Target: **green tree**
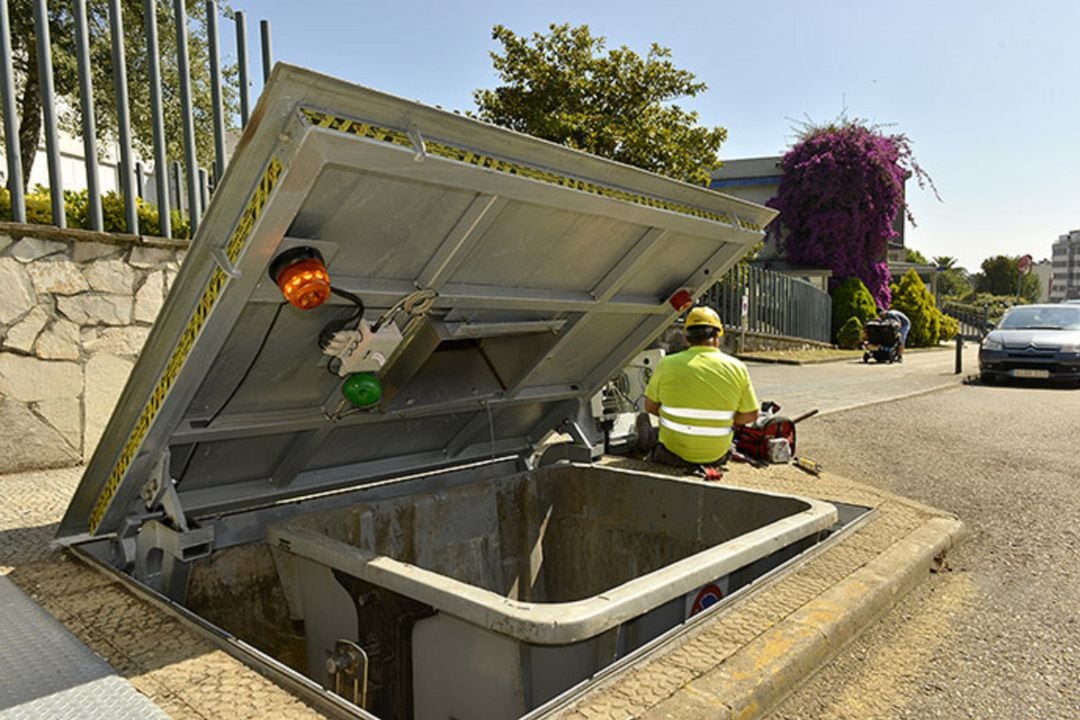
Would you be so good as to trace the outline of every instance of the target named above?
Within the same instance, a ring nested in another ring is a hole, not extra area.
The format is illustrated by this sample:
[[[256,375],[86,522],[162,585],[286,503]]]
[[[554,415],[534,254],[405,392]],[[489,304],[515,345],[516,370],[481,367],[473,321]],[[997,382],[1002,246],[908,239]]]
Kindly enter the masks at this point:
[[[905,248],[905,262],[914,263],[922,265],[929,265],[930,261],[920,252],[912,248]]]
[[[502,84],[494,89],[478,89],[473,93],[480,119],[594,154],[696,184],[707,184],[710,170],[719,165],[718,151],[728,132],[723,127],[709,128],[699,126],[697,113],[683,109],[671,101],[700,94],[707,89],[692,73],[674,66],[670,50],[654,43],[644,58],[627,47],[606,50],[606,38],[592,35],[588,26],[552,25],[549,34],[534,33],[531,37],[519,36],[499,24],[493,28],[493,38],[502,44],[502,52],[491,52],[493,64]]]
[[[937,256],[932,259],[932,264],[939,268],[938,283],[939,294],[943,297],[960,298],[967,296],[972,292],[973,288],[965,269],[957,265],[957,259],[950,256]]]
[[[36,51],[36,30],[33,18],[33,0],[9,0],[13,62],[17,83],[16,89],[24,182],[28,182],[35,151],[42,140],[42,101]],[[133,146],[142,157],[152,157],[152,134],[149,81],[143,2],[139,0],[121,0]],[[198,162],[209,167],[214,157],[211,98],[205,5],[197,0],[185,0],[189,21],[189,60]],[[117,126],[107,0],[88,0],[87,7],[96,130],[100,141],[116,139]],[[70,2],[53,2],[48,6],[55,93],[71,108],[61,114],[59,124],[66,131],[81,137],[81,112],[72,10]],[[183,114],[180,106],[175,27],[169,0],[156,0],[165,132],[168,158],[182,160]],[[236,66],[223,66],[223,101],[227,128],[236,126],[232,118],[237,111]]]
[[[981,265],[981,272],[976,277],[976,288],[978,292],[1001,296],[1016,296],[1019,273],[1019,257],[1013,256],[998,255],[985,259]],[[1038,277],[1031,272],[1022,278],[1020,288],[1020,294],[1022,298],[1032,302],[1038,301],[1041,290],[1041,285]]]

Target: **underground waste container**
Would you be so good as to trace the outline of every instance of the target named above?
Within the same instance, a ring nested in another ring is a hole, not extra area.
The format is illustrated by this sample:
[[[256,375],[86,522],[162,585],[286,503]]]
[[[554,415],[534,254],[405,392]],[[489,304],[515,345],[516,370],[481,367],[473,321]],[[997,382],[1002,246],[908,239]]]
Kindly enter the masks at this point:
[[[823,502],[600,466],[569,464],[492,478],[489,470],[476,470],[477,479],[458,486],[307,514],[271,527],[268,535],[296,615],[305,621],[309,667],[323,667],[341,638],[355,638],[412,668],[411,676],[384,682],[391,669],[373,667],[368,684],[397,697],[371,698],[372,702],[418,718],[516,718],[685,620],[710,592],[716,600],[730,587],[730,576],[738,570],[767,571],[767,560],[787,549],[805,546],[836,522],[836,509]],[[387,608],[393,608],[400,622],[386,623]]]
[[[277,64],[58,530],[62,542],[138,587],[328,714],[356,717],[446,717],[445,695],[467,687],[501,713],[521,713],[676,623],[758,571],[812,542],[833,520],[823,503],[603,467],[604,435],[588,399],[676,320],[683,308],[672,298],[698,297],[761,238],[773,210],[283,64]],[[552,466],[536,458],[553,431],[568,438],[561,455],[576,463]],[[453,712],[460,718],[492,716],[471,705]]]

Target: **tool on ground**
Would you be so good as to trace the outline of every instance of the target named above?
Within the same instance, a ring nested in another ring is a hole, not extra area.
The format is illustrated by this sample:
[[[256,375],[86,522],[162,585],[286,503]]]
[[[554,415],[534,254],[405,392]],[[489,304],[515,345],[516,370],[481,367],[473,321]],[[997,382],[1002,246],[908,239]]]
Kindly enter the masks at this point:
[[[717,482],[723,479],[724,475],[722,468],[714,466],[701,466],[693,474],[709,482]]]
[[[819,476],[823,470],[822,464],[808,458],[802,457],[795,457],[792,462],[795,466],[804,471],[815,476]]]

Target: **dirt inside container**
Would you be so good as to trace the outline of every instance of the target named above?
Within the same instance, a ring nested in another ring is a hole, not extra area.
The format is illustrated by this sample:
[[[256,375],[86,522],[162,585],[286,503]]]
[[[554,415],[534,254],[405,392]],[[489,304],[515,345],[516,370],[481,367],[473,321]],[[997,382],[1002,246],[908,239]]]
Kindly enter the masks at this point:
[[[284,593],[269,549],[263,542],[223,549],[194,563],[189,581],[186,607],[215,625],[305,675],[309,674],[305,651],[303,623],[291,620]]]

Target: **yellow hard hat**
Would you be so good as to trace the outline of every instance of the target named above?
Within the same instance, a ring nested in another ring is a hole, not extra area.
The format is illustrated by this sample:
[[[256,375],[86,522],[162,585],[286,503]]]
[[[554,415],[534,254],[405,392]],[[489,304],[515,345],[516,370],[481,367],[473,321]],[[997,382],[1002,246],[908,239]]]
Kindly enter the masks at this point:
[[[718,333],[722,335],[724,330],[723,325],[719,316],[713,309],[707,306],[696,306],[689,311],[684,324],[685,329],[689,329],[695,326],[708,326],[717,329]]]

